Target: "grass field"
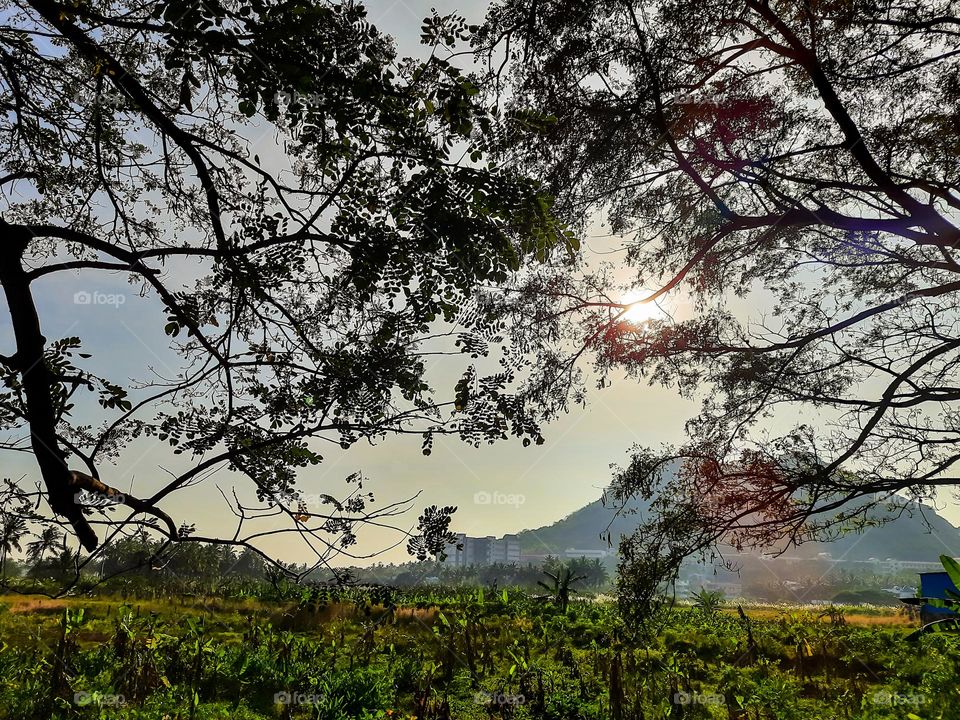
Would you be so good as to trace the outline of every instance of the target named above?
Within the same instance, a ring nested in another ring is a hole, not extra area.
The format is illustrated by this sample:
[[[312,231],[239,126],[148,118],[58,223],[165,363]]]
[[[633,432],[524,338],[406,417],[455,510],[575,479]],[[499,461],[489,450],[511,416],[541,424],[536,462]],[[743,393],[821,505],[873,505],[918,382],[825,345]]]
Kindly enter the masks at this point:
[[[830,718],[960,718],[960,686],[956,683],[960,646],[951,634],[932,635],[912,644],[903,640],[916,621],[896,610],[865,607],[839,608],[768,606],[710,609],[679,607],[664,611],[644,633],[624,626],[609,600],[575,601],[565,610],[514,591],[446,590],[389,592],[356,589],[284,600],[206,597],[144,599],[113,597],[63,599],[10,595],[0,598],[0,718],[314,718],[318,720],[535,718],[554,719],[724,718],[738,720]]]

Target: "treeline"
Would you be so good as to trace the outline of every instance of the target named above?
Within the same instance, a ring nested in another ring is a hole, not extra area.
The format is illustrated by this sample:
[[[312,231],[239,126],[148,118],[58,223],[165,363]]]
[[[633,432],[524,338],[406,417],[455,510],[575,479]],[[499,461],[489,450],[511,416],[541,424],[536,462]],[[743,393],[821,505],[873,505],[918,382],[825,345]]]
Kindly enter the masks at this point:
[[[24,550],[23,560],[5,559],[3,571],[6,580],[18,576],[23,580],[65,582],[76,580],[85,585],[103,584],[111,586],[133,582],[140,585],[181,589],[198,585],[209,590],[229,579],[263,581],[271,579],[271,572],[282,574],[278,569],[267,564],[261,556],[248,549],[237,550],[228,545],[200,543],[183,543],[166,546],[144,533],[115,540],[102,548],[95,558],[81,567],[75,550],[68,545],[62,532],[57,527],[47,527],[33,541],[20,543],[9,549]]]
[[[528,589],[538,588],[545,578],[545,572],[556,574],[562,568],[568,569],[574,577],[580,578],[575,587],[596,591],[611,587],[612,570],[599,559],[576,558],[564,560],[556,557],[547,557],[541,564],[527,563],[520,564],[496,563],[490,565],[458,567],[438,562],[421,562],[398,564],[378,564],[367,567],[347,569],[351,578],[363,583],[392,585],[400,588],[435,585],[447,586],[520,587]],[[310,579],[325,582],[333,580],[335,575],[330,571],[320,571],[311,574]]]
[[[303,583],[384,585],[402,588],[425,586],[539,588],[548,573],[556,574],[565,568],[575,580],[573,586],[579,590],[600,591],[611,586],[611,569],[599,559],[578,558],[566,560],[550,556],[541,564],[515,564],[499,563],[482,566],[457,567],[434,561],[387,564],[381,563],[366,567],[326,568],[310,571],[305,564],[292,564],[277,568],[249,549],[236,549],[228,545],[190,542],[164,546],[162,542],[143,533],[115,540],[102,548],[92,561],[80,566],[75,551],[56,527],[47,527],[30,542],[10,543],[9,550],[22,552],[23,559],[4,558],[4,579],[7,584],[33,585],[74,583],[88,589],[143,591],[148,590],[164,593],[263,594],[258,585],[276,586],[289,582],[290,575],[303,576]]]

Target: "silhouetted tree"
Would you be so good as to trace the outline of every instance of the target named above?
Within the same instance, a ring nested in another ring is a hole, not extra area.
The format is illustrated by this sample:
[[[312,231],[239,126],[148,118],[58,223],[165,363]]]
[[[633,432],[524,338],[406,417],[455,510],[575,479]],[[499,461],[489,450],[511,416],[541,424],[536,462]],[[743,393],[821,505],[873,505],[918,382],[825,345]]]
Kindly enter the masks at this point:
[[[619,494],[653,501],[653,511],[623,553],[652,592],[692,552],[726,542],[739,547],[770,544],[785,537],[797,541],[860,527],[880,516],[870,508],[908,496],[922,499],[959,482],[954,469],[960,459],[957,300],[960,191],[960,57],[957,52],[958,6],[953,1],[797,3],[776,0],[568,3],[503,0],[492,9],[480,46],[491,53],[491,72],[510,86],[503,102],[543,125],[546,137],[503,136],[503,154],[542,176],[564,214],[585,222],[602,210],[612,232],[626,237],[622,263],[633,271],[628,286],[646,290],[635,302],[652,303],[680,295],[692,317],[639,322],[608,272],[591,268],[582,276],[542,270],[519,287],[511,312],[527,318],[536,338],[550,339],[542,382],[545,387],[569,384],[578,358],[592,352],[603,375],[621,370],[703,400],[703,412],[688,425],[689,443],[674,448],[639,448],[617,479]],[[556,337],[580,348],[572,355],[557,348]]]
[[[39,534],[38,539],[27,544],[26,548],[28,561],[32,564],[40,563],[43,559],[46,553],[60,545],[63,539],[63,534],[56,526],[46,526]]]
[[[581,557],[570,559],[567,564],[573,574],[582,577],[585,585],[590,588],[597,589],[606,585],[610,580],[610,574],[607,568],[599,558],[585,558]]]
[[[499,284],[531,258],[544,259],[576,244],[550,214],[551,199],[536,183],[484,157],[498,118],[482,104],[475,80],[452,64],[453,47],[471,36],[463,19],[433,15],[422,26],[425,60],[398,60],[391,40],[370,24],[361,5],[320,0],[156,0],[108,5],[33,0],[8,8],[0,25],[0,91],[6,111],[0,125],[0,189],[3,195],[0,273],[15,344],[0,360],[4,384],[0,399],[2,426],[29,434],[5,445],[32,449],[52,514],[67,521],[88,554],[99,547],[98,524],[110,541],[138,524],[165,538],[157,553],[189,540],[225,543],[257,551],[264,536],[285,534],[308,539],[318,564],[353,545],[358,522],[386,523],[407,506],[395,503],[372,511],[358,475],[352,476],[346,500],[323,493],[308,503],[296,484],[297,472],[322,462],[316,441],[343,448],[394,433],[422,436],[427,453],[434,433],[452,433],[473,444],[513,436],[540,442],[534,407],[515,391],[516,357],[488,376],[471,365],[455,390],[432,387],[426,360],[439,354],[487,355],[503,335],[476,294],[483,284]],[[132,284],[129,300],[144,303],[137,332],[165,334],[182,364],[172,376],[133,384],[110,377],[109,351],[90,344],[91,315],[77,315],[77,337],[47,338],[36,300],[58,278],[80,273],[89,286],[74,302],[98,303],[99,273],[121,273]],[[244,477],[257,500],[225,495],[240,528],[223,539],[196,533],[194,512],[175,518],[168,510],[170,496],[223,468]],[[192,459],[189,470],[142,479],[135,494],[118,491],[105,464],[124,461],[123,449],[144,437]],[[272,517],[287,523],[272,531],[242,529],[251,517]],[[99,402],[98,414],[78,411],[85,394]]]
[[[24,518],[14,514],[5,512],[0,517],[0,578],[6,578],[7,562],[10,553],[14,551],[20,552],[22,550],[21,543],[22,538],[28,534],[27,522]]]
[[[586,577],[575,574],[569,566],[561,565],[552,572],[547,570],[542,571],[550,580],[549,584],[538,580],[538,585],[550,592],[555,602],[563,613],[567,611],[571,594],[578,591],[572,586]]]

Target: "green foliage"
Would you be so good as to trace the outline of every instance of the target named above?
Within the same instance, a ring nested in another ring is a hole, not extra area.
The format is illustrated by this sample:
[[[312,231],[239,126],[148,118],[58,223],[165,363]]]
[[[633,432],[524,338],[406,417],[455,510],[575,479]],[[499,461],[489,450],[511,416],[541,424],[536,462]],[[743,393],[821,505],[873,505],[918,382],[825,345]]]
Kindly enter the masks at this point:
[[[585,575],[577,575],[571,567],[566,565],[561,565],[553,572],[544,569],[543,573],[551,580],[550,585],[539,580],[538,585],[551,592],[553,600],[562,612],[566,612],[570,601],[571,594],[578,592],[572,585],[587,578]]]
[[[945,555],[940,555],[939,559],[950,579],[956,587],[960,588],[960,564],[952,557]],[[951,595],[956,596],[952,599],[960,599],[952,590]]]
[[[355,544],[357,525],[389,519],[369,509],[370,496],[352,475],[346,499],[323,494],[312,509],[297,485],[298,473],[323,462],[317,438],[343,449],[395,433],[421,435],[428,451],[435,433],[452,434],[473,445],[510,438],[540,444],[542,411],[523,389],[522,352],[513,352],[511,328],[490,307],[489,294],[531,263],[566,262],[579,244],[556,215],[548,187],[489,156],[503,117],[482,97],[482,78],[457,63],[477,31],[457,15],[433,15],[424,22],[419,58],[399,58],[392,38],[372,24],[362,3],[322,0],[154,0],[95,5],[38,0],[7,14],[0,93],[13,111],[0,118],[4,232],[17,239],[0,246],[0,279],[18,347],[0,362],[0,427],[36,436],[37,469],[54,513],[68,518],[86,552],[98,547],[94,524],[127,522],[98,509],[96,522],[75,498],[77,474],[64,465],[79,463],[90,487],[136,440],[151,437],[193,460],[144,500],[124,495],[123,504],[171,543],[194,534],[194,517],[170,518],[159,502],[222,468],[248,480],[235,502],[248,507],[256,496],[259,516],[283,517],[289,536],[316,535],[331,554]],[[97,307],[77,316],[78,335],[49,341],[40,334],[31,281],[86,269],[93,284],[104,269],[117,271],[141,292],[126,294],[79,292],[78,304],[142,302],[137,332],[162,337],[171,377],[156,383],[148,366],[140,369],[144,382],[108,378],[109,354],[90,348]],[[443,547],[448,507],[427,516],[409,548],[418,557]],[[450,373],[431,374],[429,357],[461,355]],[[44,503],[33,519],[49,523]]]
[[[500,152],[548,181],[558,206],[585,229],[602,216],[612,237],[606,251],[618,258],[616,266],[572,273],[533,270],[504,311],[518,313],[535,302],[541,318],[529,340],[542,357],[544,389],[580,399],[583,389],[571,369],[591,351],[600,387],[623,376],[668,388],[699,404],[700,412],[685,424],[686,440],[673,446],[635,446],[629,464],[616,470],[611,499],[618,508],[635,499],[643,504],[643,520],[621,549],[620,597],[639,622],[655,610],[658,584],[672,581],[686,557],[752,548],[760,551],[867,530],[904,513],[924,514],[915,502],[929,500],[960,459],[954,428],[960,346],[956,333],[960,264],[942,258],[960,243],[956,196],[960,166],[960,56],[945,38],[956,21],[956,3],[949,0],[806,2],[702,0],[583,2],[495,0],[479,37],[496,78],[506,63],[505,115],[513,121],[499,139]],[[631,309],[663,302],[668,311],[639,322]]]
[[[707,615],[711,615],[717,612],[724,603],[724,594],[721,590],[712,591],[702,587],[699,592],[694,592],[692,596],[694,607]]]
[[[110,718],[132,720],[160,717],[260,720],[280,717],[293,720],[445,720],[605,720],[612,717],[738,718],[764,720],[846,717],[868,720],[902,720],[909,711],[920,717],[953,717],[960,709],[954,678],[960,666],[960,646],[947,635],[925,637],[917,644],[903,643],[904,630],[856,626],[857,608],[847,608],[845,625],[800,609],[748,608],[755,642],[749,651],[743,623],[730,611],[678,607],[668,611],[661,631],[647,640],[630,640],[613,604],[572,600],[568,614],[553,604],[540,604],[522,591],[440,588],[385,593],[373,588],[347,588],[262,602],[248,597],[183,597],[160,601],[137,599],[122,605],[109,596],[58,603],[8,595],[0,605],[0,679],[0,719],[9,720]],[[67,673],[50,675],[58,661]],[[22,613],[23,603],[32,603],[32,613]]]

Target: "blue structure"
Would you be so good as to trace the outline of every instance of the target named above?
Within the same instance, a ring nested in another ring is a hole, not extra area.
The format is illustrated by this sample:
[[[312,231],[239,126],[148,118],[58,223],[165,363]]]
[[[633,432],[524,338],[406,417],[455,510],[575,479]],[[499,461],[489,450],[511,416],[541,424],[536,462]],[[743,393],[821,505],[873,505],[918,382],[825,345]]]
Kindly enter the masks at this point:
[[[957,594],[951,597],[955,599],[960,595],[960,591],[946,572],[929,572],[920,574],[921,596],[931,598],[948,599],[947,590]],[[957,616],[958,612],[945,608],[939,608],[933,607],[928,604],[920,605],[921,624],[926,624],[934,621]]]

